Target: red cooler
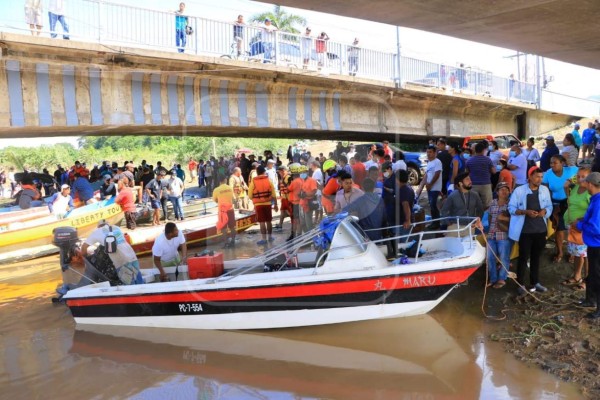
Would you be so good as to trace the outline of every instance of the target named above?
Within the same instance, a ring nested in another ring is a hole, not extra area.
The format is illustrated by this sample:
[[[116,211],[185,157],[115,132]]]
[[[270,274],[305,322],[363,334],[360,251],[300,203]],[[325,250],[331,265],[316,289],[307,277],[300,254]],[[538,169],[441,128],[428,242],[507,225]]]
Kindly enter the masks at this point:
[[[210,255],[191,257],[188,258],[188,271],[190,279],[199,279],[215,277],[222,275],[224,270],[223,253],[214,253],[214,255]]]

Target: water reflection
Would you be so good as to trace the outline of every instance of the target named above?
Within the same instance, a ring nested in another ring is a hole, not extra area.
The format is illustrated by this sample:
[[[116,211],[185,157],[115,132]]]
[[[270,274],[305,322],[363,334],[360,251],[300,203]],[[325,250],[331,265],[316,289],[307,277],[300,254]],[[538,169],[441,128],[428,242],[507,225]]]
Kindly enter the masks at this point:
[[[202,377],[194,380],[197,394],[230,392],[233,388],[258,394],[256,398],[268,397],[267,393],[272,391],[289,393],[299,396],[354,399],[443,398],[476,398],[482,371],[452,339],[448,340],[448,334],[430,315],[400,320],[387,320],[322,327],[278,331],[273,333],[202,331],[183,331],[113,327],[75,332],[70,353],[86,358],[97,358],[103,362],[146,367],[152,370]]]

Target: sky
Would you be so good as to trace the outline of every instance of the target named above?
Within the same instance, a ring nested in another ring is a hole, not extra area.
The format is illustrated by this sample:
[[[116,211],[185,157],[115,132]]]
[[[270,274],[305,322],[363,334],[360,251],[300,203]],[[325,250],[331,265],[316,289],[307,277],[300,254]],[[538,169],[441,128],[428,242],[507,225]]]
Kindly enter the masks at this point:
[[[400,27],[401,54],[405,56],[450,65],[457,65],[463,62],[466,66],[492,72],[494,75],[507,77],[513,73],[518,77],[517,64],[514,58],[508,58],[517,52],[511,50],[408,28]],[[286,7],[285,11],[305,17],[313,32],[326,31],[332,40],[347,43],[358,37],[363,47],[396,52],[396,26]],[[585,98],[600,95],[600,70],[592,69],[545,58],[546,75],[554,77],[548,88],[552,91]],[[243,14],[248,22],[252,15],[271,10],[272,4],[243,0],[185,0],[187,14],[215,20],[233,22],[239,14]],[[18,1],[0,1],[0,25],[20,27],[24,27],[22,7]],[[180,1],[151,0],[121,0],[114,3],[164,11],[176,11]],[[76,144],[76,138],[54,138],[47,141],[37,139],[34,145],[64,142]],[[18,139],[2,139],[0,143],[0,148],[12,145],[32,145],[31,141],[26,142]],[[535,57],[529,56],[528,60],[532,74],[534,70]],[[85,2],[85,0],[66,0],[72,2]],[[525,62],[524,56],[520,61],[523,66]],[[535,78],[531,74],[530,82]],[[46,5],[49,0],[42,0]],[[48,14],[43,14],[46,21]]]

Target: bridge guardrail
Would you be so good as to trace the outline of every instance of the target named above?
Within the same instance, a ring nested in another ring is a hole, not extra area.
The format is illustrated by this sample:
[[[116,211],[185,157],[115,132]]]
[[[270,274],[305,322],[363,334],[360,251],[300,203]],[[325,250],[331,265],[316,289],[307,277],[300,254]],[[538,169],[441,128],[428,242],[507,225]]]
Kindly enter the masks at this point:
[[[560,101],[569,111],[575,107],[572,96],[567,102],[558,94],[545,91],[541,94],[549,98],[537,99],[536,85],[494,75],[490,72],[481,71],[435,63],[404,56],[400,57],[399,70],[396,53],[369,49],[331,40],[322,43],[317,38],[283,32],[267,32],[262,25],[244,25],[240,46],[242,54],[238,57],[236,40],[234,34],[235,24],[192,16],[188,16],[188,23],[193,29],[193,33],[185,36],[186,44],[184,52],[199,55],[223,56],[242,60],[269,63],[314,71],[318,70],[325,75],[329,73],[362,77],[405,85],[410,84],[437,88],[505,100],[536,104],[551,111],[560,112]],[[177,51],[176,43],[175,12],[153,10],[139,7],[124,5],[103,0],[83,0],[68,2],[65,14],[71,35],[74,39],[108,45],[122,45],[171,51]],[[24,21],[5,16],[0,18],[0,29],[19,32],[28,31]],[[585,115],[595,106],[585,103]]]

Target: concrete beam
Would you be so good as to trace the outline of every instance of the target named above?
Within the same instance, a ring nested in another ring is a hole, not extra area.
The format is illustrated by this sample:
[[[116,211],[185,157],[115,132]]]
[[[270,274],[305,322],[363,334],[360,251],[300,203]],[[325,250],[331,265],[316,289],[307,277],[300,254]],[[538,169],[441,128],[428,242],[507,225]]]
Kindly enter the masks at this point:
[[[49,39],[2,33],[0,39],[2,54],[0,62],[0,138],[79,135],[215,135],[257,137],[335,138],[355,140],[401,136],[461,136],[484,132],[516,132],[516,117],[536,110],[533,105],[517,103],[417,86],[399,90],[390,83],[337,75],[325,77],[299,69],[215,58],[117,47],[112,49],[96,44],[56,41]],[[551,114],[537,111],[532,118],[538,122],[527,125],[532,129],[544,126],[543,120]],[[552,120],[568,120],[570,116],[555,116]]]

